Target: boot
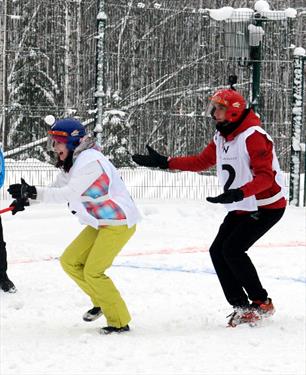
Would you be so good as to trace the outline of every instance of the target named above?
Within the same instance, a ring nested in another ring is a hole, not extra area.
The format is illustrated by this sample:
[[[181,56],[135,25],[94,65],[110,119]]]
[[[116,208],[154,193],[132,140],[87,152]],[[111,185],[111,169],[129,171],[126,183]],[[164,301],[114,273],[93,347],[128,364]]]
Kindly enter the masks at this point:
[[[93,308],[87,311],[83,316],[83,320],[87,322],[95,321],[96,320],[101,316],[103,315],[103,313],[100,307],[93,307]]]
[[[118,333],[122,333],[130,331],[129,325],[127,325],[119,328],[111,326],[107,326],[100,329],[100,333],[108,335],[106,334]]]
[[[11,293],[16,293],[17,291],[16,287],[15,286],[12,281],[8,278],[7,274],[5,274],[0,276],[0,290],[1,288],[4,292]]]
[[[265,301],[253,301],[251,305],[247,307],[238,307],[234,308],[234,312],[228,316],[230,318],[228,322],[228,326],[235,327],[240,324],[248,323],[250,325],[256,325],[256,322],[264,318],[269,317],[274,314],[275,310],[274,306],[270,297]]]

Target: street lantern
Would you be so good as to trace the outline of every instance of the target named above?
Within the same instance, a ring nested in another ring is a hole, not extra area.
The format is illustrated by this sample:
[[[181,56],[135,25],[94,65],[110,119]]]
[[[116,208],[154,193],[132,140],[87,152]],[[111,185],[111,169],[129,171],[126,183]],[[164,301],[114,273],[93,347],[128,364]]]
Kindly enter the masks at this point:
[[[206,9],[210,17],[216,21],[220,21],[224,22],[224,57],[229,60],[236,61],[238,66],[243,67],[252,67],[252,93],[250,102],[255,111],[257,111],[260,92],[260,74],[262,55],[261,57],[262,42],[265,32],[263,28],[263,23],[268,21],[279,20],[296,17],[297,13],[295,9],[289,8],[285,10],[277,11],[270,10],[269,4],[264,0],[258,0],[254,6],[254,10],[249,8],[239,8],[225,7],[218,9]]]
[[[105,94],[104,90],[105,80],[104,76],[105,74],[105,30],[107,17],[105,11],[105,0],[98,0],[98,9],[99,9],[97,17],[97,33],[98,31],[97,40],[96,67],[96,89],[95,93],[96,107],[96,121],[95,125],[94,132],[100,145],[102,142],[102,135],[103,127],[102,129],[103,113],[103,107]]]

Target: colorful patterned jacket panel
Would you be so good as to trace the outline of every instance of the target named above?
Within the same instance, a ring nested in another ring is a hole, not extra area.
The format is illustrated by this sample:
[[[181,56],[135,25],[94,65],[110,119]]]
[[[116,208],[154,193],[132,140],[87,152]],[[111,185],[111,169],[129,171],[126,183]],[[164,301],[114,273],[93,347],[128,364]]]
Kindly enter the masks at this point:
[[[126,219],[125,213],[123,211],[117,204],[110,199],[108,199],[102,202],[83,202],[84,206],[88,212],[88,213],[98,219],[104,219],[121,220]],[[102,173],[98,179],[81,195],[84,197],[90,197],[94,199],[107,196],[109,191],[110,180],[108,176],[105,172],[102,166],[101,167]]]

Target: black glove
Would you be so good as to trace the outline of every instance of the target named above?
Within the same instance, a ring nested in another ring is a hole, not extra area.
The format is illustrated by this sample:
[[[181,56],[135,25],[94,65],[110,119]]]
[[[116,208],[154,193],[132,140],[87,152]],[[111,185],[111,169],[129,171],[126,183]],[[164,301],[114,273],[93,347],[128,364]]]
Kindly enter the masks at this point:
[[[238,188],[239,189],[230,189],[223,193],[218,196],[214,197],[208,197],[205,199],[209,202],[214,203],[230,203],[237,202],[243,200],[244,196],[243,191]]]
[[[29,201],[24,199],[15,199],[10,205],[10,207],[14,207],[12,211],[11,211],[14,216],[17,212],[25,210],[25,206],[29,206]]]
[[[141,166],[152,167],[158,167],[162,169],[167,169],[168,167],[168,159],[167,157],[160,154],[148,145],[146,147],[149,153],[149,155],[142,155],[138,154],[132,155],[132,160],[136,163]]]
[[[31,186],[27,184],[23,178],[21,178],[21,184],[11,184],[8,189],[7,191],[10,193],[13,198],[18,199],[27,200],[28,198],[32,199],[36,199],[37,197],[37,191],[35,187],[36,186]]]

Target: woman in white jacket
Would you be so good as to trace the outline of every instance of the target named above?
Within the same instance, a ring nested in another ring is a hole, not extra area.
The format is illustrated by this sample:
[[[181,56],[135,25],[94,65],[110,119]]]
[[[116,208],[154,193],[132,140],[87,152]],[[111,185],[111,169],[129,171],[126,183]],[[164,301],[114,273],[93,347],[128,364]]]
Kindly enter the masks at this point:
[[[36,199],[43,202],[67,202],[70,209],[86,227],[79,235],[66,249],[60,259],[61,265],[66,272],[91,299],[94,307],[83,315],[84,321],[94,321],[103,314],[107,321],[107,326],[101,329],[101,333],[109,334],[115,332],[119,333],[129,331],[129,323],[131,319],[128,309],[120,294],[109,277],[105,275],[105,270],[110,267],[114,259],[136,230],[136,224],[139,220],[140,216],[136,207],[116,169],[107,158],[103,156],[100,149],[93,139],[85,134],[85,127],[77,120],[69,118],[55,121],[48,133],[52,147],[58,158],[57,166],[62,170],[51,187],[41,188],[27,185],[23,179],[21,184],[12,184],[8,190],[14,199],[23,198]]]

